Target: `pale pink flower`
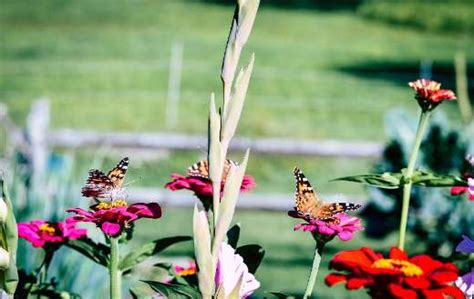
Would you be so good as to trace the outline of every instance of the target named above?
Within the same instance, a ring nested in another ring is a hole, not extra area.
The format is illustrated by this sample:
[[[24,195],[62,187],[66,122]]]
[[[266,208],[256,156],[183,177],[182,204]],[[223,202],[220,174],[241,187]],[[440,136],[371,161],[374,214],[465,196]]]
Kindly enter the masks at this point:
[[[253,274],[249,272],[247,266],[240,255],[236,254],[234,249],[226,243],[222,243],[220,248],[219,253],[215,277],[216,288],[222,285],[226,294],[229,295],[234,289],[242,277],[242,281],[239,298],[246,298],[251,295],[254,291],[260,287],[260,283],[256,279]]]

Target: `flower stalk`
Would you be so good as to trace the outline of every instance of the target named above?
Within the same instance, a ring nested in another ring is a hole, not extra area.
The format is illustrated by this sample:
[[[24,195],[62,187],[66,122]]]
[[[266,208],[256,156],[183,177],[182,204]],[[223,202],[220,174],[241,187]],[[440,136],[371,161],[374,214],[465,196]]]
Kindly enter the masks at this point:
[[[119,247],[118,238],[113,238],[113,236],[110,240],[110,258],[109,267],[110,289],[110,299],[121,299],[121,280],[122,272],[118,269],[119,261]]]
[[[422,139],[428,125],[429,120],[431,113],[430,111],[421,111],[420,117],[416,133],[415,139],[410,156],[406,172],[404,176],[403,185],[403,196],[401,218],[399,232],[399,239],[398,246],[402,251],[404,248],[405,242],[410,200],[411,195],[412,181],[412,177],[414,172],[417,159]]]
[[[305,299],[311,297],[316,279],[318,273],[320,262],[321,262],[322,254],[325,244],[325,242],[321,241],[316,241],[316,243],[313,260],[312,266],[309,278],[308,279],[307,284],[303,298]]]

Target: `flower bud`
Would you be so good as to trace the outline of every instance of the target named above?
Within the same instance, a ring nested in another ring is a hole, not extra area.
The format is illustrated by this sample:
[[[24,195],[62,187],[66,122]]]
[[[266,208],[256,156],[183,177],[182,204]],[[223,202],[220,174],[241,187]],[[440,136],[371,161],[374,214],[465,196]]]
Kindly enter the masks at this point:
[[[2,197],[0,197],[0,224],[4,223],[6,219],[8,211],[7,205],[6,204]]]
[[[10,257],[9,252],[4,249],[0,247],[0,269],[4,270],[8,268],[9,267]]]

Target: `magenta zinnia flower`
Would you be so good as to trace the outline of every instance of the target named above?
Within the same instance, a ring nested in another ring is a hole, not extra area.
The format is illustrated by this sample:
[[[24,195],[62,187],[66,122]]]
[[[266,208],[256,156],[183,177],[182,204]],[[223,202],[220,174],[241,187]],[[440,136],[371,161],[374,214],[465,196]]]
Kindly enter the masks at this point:
[[[419,79],[408,84],[408,85],[415,90],[416,94],[415,97],[423,111],[429,111],[433,109],[443,101],[446,100],[455,100],[456,97],[453,91],[446,89],[441,89],[441,84],[435,81],[430,80],[426,79]]]
[[[165,188],[174,191],[183,189],[187,189],[193,192],[200,200],[207,211],[212,204],[212,181],[208,178],[207,161],[200,161],[189,168],[188,171],[187,176],[183,176],[175,173],[171,175],[172,181],[165,184]],[[255,182],[252,176],[246,174],[243,179],[240,191],[245,192],[250,190],[256,186]],[[221,187],[221,192],[224,186],[227,173],[225,170],[222,178]],[[226,168],[228,172],[230,166]],[[229,164],[236,162],[228,162]]]
[[[66,211],[77,214],[71,217],[70,216],[71,221],[78,222],[90,222],[94,223],[106,234],[112,237],[120,235],[124,229],[129,227],[130,223],[141,218],[151,218],[155,219],[161,217],[161,207],[156,203],[139,203],[128,205],[126,201],[122,200],[117,200],[110,202],[102,202],[90,208],[90,210],[86,210],[79,208],[73,208]]]
[[[68,220],[61,222],[49,222],[42,220],[32,220],[34,221],[18,223],[18,233],[19,237],[24,239],[31,243],[34,247],[38,248],[48,246],[60,246],[69,239],[79,239],[87,236],[87,230],[85,229],[75,227],[76,223]]]
[[[339,213],[334,215],[333,219],[327,220],[316,219],[302,218],[296,213],[293,211],[289,211],[288,215],[295,218],[305,219],[308,223],[302,223],[295,225],[294,229],[295,231],[300,230],[312,232],[314,234],[319,234],[324,235],[330,237],[338,236],[342,241],[348,241],[352,239],[354,232],[358,231],[363,229],[360,219],[356,217],[348,215],[344,213]]]
[[[249,272],[247,266],[240,255],[236,254],[234,249],[226,243],[222,243],[220,248],[219,253],[215,277],[215,283],[217,288],[223,286],[226,297],[232,292],[242,278],[241,288],[240,289],[239,298],[246,298],[251,295],[254,291],[260,287],[260,283],[255,278],[253,274]]]

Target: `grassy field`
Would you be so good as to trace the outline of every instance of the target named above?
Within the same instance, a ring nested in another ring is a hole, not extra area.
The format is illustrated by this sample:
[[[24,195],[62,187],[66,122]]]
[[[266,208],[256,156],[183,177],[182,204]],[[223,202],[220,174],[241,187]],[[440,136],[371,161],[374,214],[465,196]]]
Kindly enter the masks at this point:
[[[73,2],[49,1],[37,6],[30,1],[2,1],[0,16],[1,35],[0,56],[0,100],[8,104],[15,119],[21,123],[32,100],[43,95],[52,99],[52,127],[69,127],[105,130],[164,130],[166,95],[171,44],[176,40],[184,43],[184,60],[179,121],[175,130],[203,134],[206,129],[206,109],[209,93],[220,89],[218,73],[232,8],[193,1],[163,1],[114,1],[112,6],[93,1]],[[471,35],[460,36],[425,33],[376,23],[361,19],[349,12],[288,11],[265,7],[259,13],[253,34],[243,56],[244,63],[251,51],[256,53],[255,71],[239,131],[240,135],[257,135],[323,138],[380,139],[385,135],[380,128],[387,108],[398,107],[417,109],[405,82],[417,78],[420,59],[431,59],[440,64],[450,65],[456,50],[473,48],[474,42]],[[384,65],[395,66],[395,72],[390,74]],[[453,117],[457,112],[455,106],[447,108]],[[369,71],[376,65],[382,66],[377,73]],[[474,52],[467,51],[469,61],[474,60]]]

